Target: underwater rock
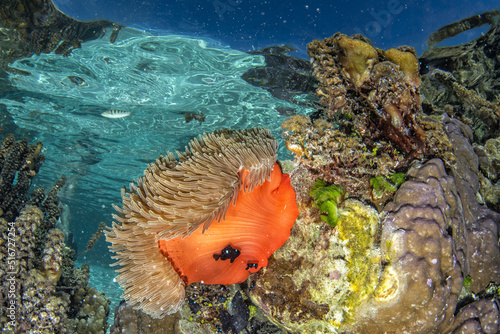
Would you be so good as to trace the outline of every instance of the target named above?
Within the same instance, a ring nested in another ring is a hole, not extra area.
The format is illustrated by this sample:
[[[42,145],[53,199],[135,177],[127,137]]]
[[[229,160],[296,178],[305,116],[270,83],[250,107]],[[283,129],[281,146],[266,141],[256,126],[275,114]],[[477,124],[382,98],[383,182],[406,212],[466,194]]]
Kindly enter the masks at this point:
[[[366,143],[371,145],[378,140],[384,139],[388,141],[384,149],[391,152],[394,146],[409,158],[420,156],[428,150],[424,142],[424,133],[417,122],[416,115],[422,111],[418,88],[420,84],[418,59],[413,48],[404,46],[386,51],[373,47],[369,40],[359,35],[351,37],[338,33],[324,40],[316,40],[308,44],[308,53],[312,59],[315,76],[320,82],[317,92],[324,107],[321,116],[331,121],[341,118],[349,118],[350,132],[359,132]]]
[[[30,1],[2,0],[0,7],[0,26],[4,36],[2,44],[2,57],[0,57],[0,70],[6,70],[8,64],[19,58],[27,57],[32,54],[49,53],[53,51],[57,54],[68,56],[73,49],[80,48],[82,42],[99,38],[105,34],[107,29],[112,28],[113,32],[110,37],[111,44],[115,41],[118,33],[122,26],[113,22],[105,20],[100,20],[85,22],[78,21],[60,12],[50,0]]]
[[[500,52],[500,25],[497,21],[487,32],[471,42],[456,46],[433,48],[426,50],[420,58],[423,83],[420,90],[426,99],[426,103],[430,103],[442,112],[444,110],[451,116],[468,122],[473,129],[475,139],[482,145],[489,138],[499,137],[500,133],[500,106],[498,98],[500,91],[500,77],[497,70],[500,66],[500,60],[497,56]]]
[[[245,72],[242,76],[244,80],[253,85],[265,89],[270,92],[273,97],[300,105],[303,103],[294,98],[298,95],[306,95],[310,105],[316,103],[315,91],[317,87],[317,81],[313,74],[313,70],[311,64],[306,60],[294,57],[286,54],[291,51],[296,51],[292,47],[285,45],[265,48],[261,50],[248,52],[249,54],[265,56],[266,66],[262,67],[253,68]]]

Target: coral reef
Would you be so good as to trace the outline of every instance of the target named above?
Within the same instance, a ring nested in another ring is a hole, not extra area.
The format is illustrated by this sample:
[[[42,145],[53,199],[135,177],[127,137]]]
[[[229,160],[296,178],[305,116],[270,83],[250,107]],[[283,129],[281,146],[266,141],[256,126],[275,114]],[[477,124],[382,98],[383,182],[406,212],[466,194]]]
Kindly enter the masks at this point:
[[[498,299],[494,300],[481,299],[470,304],[465,307],[455,316],[451,333],[456,334],[460,333],[465,334],[490,333],[500,333],[500,327],[499,323],[500,315],[500,306]]]
[[[273,255],[267,268],[250,278],[249,294],[252,300],[274,324],[292,333],[307,332],[335,333],[339,332],[376,333],[395,332],[432,333],[471,332],[481,330],[494,332],[498,325],[498,293],[486,298],[483,292],[500,284],[499,214],[485,206],[480,192],[482,183],[497,182],[496,142],[493,138],[485,145],[472,144],[475,133],[465,124],[449,116],[429,99],[424,108],[430,115],[423,114],[417,88],[421,81],[415,56],[405,48],[383,51],[375,48],[360,36],[349,38],[337,33],[332,38],[311,43],[315,72],[320,82],[318,92],[325,107],[310,117],[297,115],[282,123],[286,147],[296,155],[289,171],[301,213],[287,243]],[[397,82],[410,90],[411,99],[397,93],[403,100],[412,102],[403,106],[403,111],[387,108],[386,99],[399,90],[390,84],[379,92],[374,77],[375,68],[381,63],[379,74],[391,67],[400,70],[399,77],[393,75],[394,71],[384,73],[388,83]],[[378,116],[395,126],[406,125],[402,133],[418,135],[419,142],[407,142],[411,149],[406,149],[393,138],[383,136],[373,128],[373,109],[385,113]],[[335,197],[322,202],[316,191],[319,181],[323,188],[330,183],[346,190],[345,198]],[[468,94],[469,104],[495,109],[496,105],[484,100],[479,93],[462,89],[462,94]],[[340,218],[334,228],[325,223],[325,214],[334,214],[336,209]],[[329,201],[337,206],[321,207]],[[494,195],[489,191],[490,207]],[[478,305],[469,303],[479,299]],[[400,115],[411,115],[408,120]]]
[[[17,216],[27,200],[26,194],[31,183],[32,178],[35,177],[39,169],[45,158],[41,153],[42,145],[39,141],[36,145],[28,145],[27,138],[16,142],[13,135],[8,135],[3,140],[0,147],[0,216],[11,222]]]
[[[252,305],[245,292],[247,284],[225,286],[221,285],[208,285],[195,283],[186,287],[187,302],[183,304],[179,312],[157,319],[151,317],[140,310],[134,309],[133,305],[123,301],[117,308],[115,315],[115,321],[110,330],[110,334],[119,333],[173,333],[177,334],[186,333],[202,333],[206,334],[217,333],[236,333],[263,334],[281,334],[285,333],[267,320],[259,309]]]
[[[465,232],[453,234],[458,247],[462,249],[468,262],[462,268],[465,276],[470,275],[472,279],[470,289],[476,293],[486,288],[491,281],[500,285],[500,255],[499,234],[500,214],[487,208],[478,201],[480,187],[479,174],[479,160],[472,147],[472,132],[470,128],[457,120],[445,117],[444,123],[453,148],[453,152],[457,159],[455,164],[451,168],[451,174],[455,181],[456,187],[461,199]]]
[[[456,249],[452,236],[463,235],[464,231],[460,198],[455,187],[453,179],[446,174],[443,163],[438,159],[430,161],[420,168],[414,168],[408,172],[409,181],[403,183],[392,201],[385,206],[384,210],[387,214],[382,224],[381,243],[381,250],[386,263],[372,299],[358,311],[358,320],[354,326],[358,332],[380,333],[394,331],[421,333],[441,332],[450,325],[463,281],[461,267],[464,263],[464,255],[462,250]]]
[[[109,300],[102,294],[87,286],[89,268],[75,269],[71,259],[72,251],[64,245],[64,232],[54,227],[61,211],[57,194],[66,179],[62,177],[46,196],[43,188],[35,189],[31,195],[27,195],[31,179],[36,175],[43,159],[41,142],[29,147],[26,138],[18,142],[10,135],[3,140],[0,150],[0,163],[2,179],[0,189],[3,195],[2,208],[0,215],[0,278],[2,276],[0,324],[2,331],[21,333],[105,333],[107,326],[107,317],[109,310]]]
[[[457,178],[447,174],[442,160],[434,159],[421,166],[417,164],[407,172],[407,179],[381,213],[354,199],[347,199],[339,204],[339,220],[335,229],[320,220],[318,212],[310,202],[298,202],[301,213],[287,242],[273,256],[267,268],[250,278],[249,296],[272,322],[292,333],[307,332],[337,333],[343,331],[361,333],[407,332],[418,333],[447,333],[464,321],[463,315],[457,320],[454,315],[463,285],[463,277],[470,275],[469,290],[478,292],[492,281],[498,284],[500,257],[498,246],[498,233],[499,215],[481,206],[467,195]],[[307,189],[303,184],[312,185],[308,170],[299,164],[291,171],[292,183],[298,191],[298,199],[308,199],[301,192]],[[464,216],[466,211],[481,212],[481,218]],[[458,165],[471,158],[458,152]],[[465,178],[468,171],[458,169]],[[486,318],[484,322],[493,320]]]
[[[341,186],[347,195],[354,194],[358,198],[372,203],[380,209],[390,198],[389,193],[394,193],[395,189],[391,189],[385,196],[381,195],[376,188],[379,184],[373,181],[374,177],[379,179],[389,177],[404,166],[405,157],[393,147],[389,152],[385,143],[374,142],[371,146],[364,142],[362,137],[356,133],[346,133],[346,129],[339,126],[337,122],[320,119],[313,121],[306,115],[297,115],[289,118],[282,123],[283,134],[286,147],[295,154],[295,162],[304,166],[312,178],[320,178],[330,184]],[[419,122],[425,131],[425,141],[430,146],[429,153],[446,160],[448,164],[453,163],[454,157],[451,151],[451,143],[445,134],[441,116],[419,116]],[[306,192],[296,189],[302,185],[294,184],[299,201],[302,195],[308,196],[309,188]],[[346,124],[352,120],[342,120]]]
[[[317,210],[305,203],[299,203],[301,214],[296,222],[292,234],[286,244],[275,253],[267,268],[250,277],[250,287],[248,293],[253,301],[264,313],[274,323],[292,333],[319,332],[324,333],[335,333],[341,324],[352,322],[358,305],[373,294],[381,268],[381,260],[379,248],[375,241],[380,223],[379,215],[373,208],[353,199],[348,199],[339,205],[339,217],[335,229],[317,218]]]
[[[349,132],[358,132],[366,143],[370,145],[379,140],[387,140],[387,142],[380,141],[383,150],[391,152],[393,145],[410,159],[419,156],[427,151],[424,141],[424,134],[416,119],[416,115],[421,112],[420,97],[418,90],[420,84],[418,59],[413,48],[405,47],[384,51],[372,46],[368,40],[358,35],[351,37],[338,33],[324,40],[316,40],[308,44],[308,53],[312,59],[315,76],[320,82],[317,92],[321,97],[320,101],[324,106],[324,111],[317,116],[331,120],[342,118],[348,118]],[[340,122],[340,128],[344,123]]]

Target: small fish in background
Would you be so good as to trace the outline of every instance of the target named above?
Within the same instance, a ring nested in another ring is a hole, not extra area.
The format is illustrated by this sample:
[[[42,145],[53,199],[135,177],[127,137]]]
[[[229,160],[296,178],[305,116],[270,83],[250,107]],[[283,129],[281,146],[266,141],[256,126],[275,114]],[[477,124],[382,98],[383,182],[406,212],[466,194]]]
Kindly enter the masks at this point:
[[[205,116],[203,113],[199,113],[185,112],[184,115],[186,123],[188,123],[193,120],[196,120],[200,122],[201,125],[205,120]]]
[[[128,111],[119,110],[115,109],[110,109],[112,110],[108,110],[102,113],[101,112],[101,116],[108,118],[123,118],[128,116],[132,114],[132,112]]]

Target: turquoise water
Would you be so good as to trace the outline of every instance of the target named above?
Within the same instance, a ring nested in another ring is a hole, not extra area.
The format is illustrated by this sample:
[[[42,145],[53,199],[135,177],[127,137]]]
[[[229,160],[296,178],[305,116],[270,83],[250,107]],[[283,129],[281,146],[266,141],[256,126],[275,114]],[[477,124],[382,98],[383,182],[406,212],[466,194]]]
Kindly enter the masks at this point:
[[[29,131],[32,141],[43,141],[46,160],[34,185],[50,187],[64,173],[68,180],[64,189],[60,192],[61,202],[65,205],[64,219],[82,250],[101,221],[111,224],[112,203],[120,204],[120,189],[142,174],[147,164],[168,151],[183,150],[190,139],[200,134],[223,128],[239,129],[254,126],[269,127],[280,143],[280,159],[290,158],[281,139],[280,124],[286,118],[278,113],[277,107],[295,108],[298,113],[308,113],[313,111],[275,98],[266,91],[249,84],[239,77],[249,69],[265,65],[264,57],[233,50],[211,40],[173,35],[156,36],[125,27],[114,44],[109,43],[109,34],[98,40],[83,43],[82,48],[73,50],[68,58],[50,53],[15,61],[11,67],[29,74],[10,74],[9,81],[17,90],[1,100],[16,125]],[[98,242],[94,259],[103,265],[110,262],[105,242]],[[131,112],[131,116],[115,119],[102,117],[102,113],[110,108]],[[185,112],[205,114],[205,122],[194,120],[187,123],[184,116]],[[86,256],[92,261],[93,255],[90,251]]]

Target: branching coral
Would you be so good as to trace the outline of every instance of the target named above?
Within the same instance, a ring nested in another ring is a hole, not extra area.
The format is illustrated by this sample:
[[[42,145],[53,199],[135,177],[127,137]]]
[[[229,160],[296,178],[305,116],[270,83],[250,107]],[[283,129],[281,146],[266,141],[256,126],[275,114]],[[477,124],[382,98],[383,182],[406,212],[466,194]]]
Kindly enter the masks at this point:
[[[83,333],[104,333],[106,329],[107,311],[109,300],[93,291],[103,306],[104,314],[94,307],[80,319],[87,325],[83,331],[71,325],[82,305],[73,298],[78,293],[88,294],[89,290],[87,286],[88,274],[83,280],[80,276],[81,270],[73,268],[70,253],[64,244],[64,233],[54,227],[60,213],[59,202],[57,192],[65,181],[62,177],[45,197],[44,189],[36,189],[31,196],[26,195],[31,179],[38,170],[43,159],[40,143],[32,146],[27,146],[27,139],[17,143],[12,136],[7,136],[0,148],[0,164],[2,176],[0,191],[5,197],[2,206],[3,214],[0,218],[0,276],[4,279],[1,286],[0,311],[1,320],[0,325],[3,331],[13,332],[54,333],[78,332]]]
[[[13,220],[17,215],[27,200],[26,194],[31,183],[31,179],[37,174],[40,167],[44,160],[44,156],[41,152],[42,146],[40,142],[34,145],[28,145],[27,139],[16,142],[13,135],[9,135],[4,138],[0,147],[0,216],[2,216],[7,220]]]

